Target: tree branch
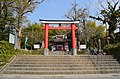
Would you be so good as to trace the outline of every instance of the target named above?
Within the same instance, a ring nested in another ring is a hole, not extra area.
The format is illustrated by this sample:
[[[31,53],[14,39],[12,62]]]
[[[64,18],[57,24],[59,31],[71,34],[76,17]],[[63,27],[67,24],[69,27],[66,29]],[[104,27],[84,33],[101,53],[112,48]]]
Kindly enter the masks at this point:
[[[27,13],[31,12],[32,14],[32,9],[31,11],[29,10],[25,12],[20,15],[22,16]]]

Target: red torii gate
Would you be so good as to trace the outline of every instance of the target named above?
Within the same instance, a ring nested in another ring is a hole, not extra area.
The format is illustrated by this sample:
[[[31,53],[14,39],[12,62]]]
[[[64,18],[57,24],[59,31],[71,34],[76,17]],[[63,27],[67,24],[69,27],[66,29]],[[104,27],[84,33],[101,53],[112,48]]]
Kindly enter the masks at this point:
[[[46,25],[41,28],[44,30],[45,30],[44,35],[44,55],[48,55],[49,52],[48,47],[48,30],[71,30],[72,34],[72,53],[73,55],[77,55],[75,41],[76,43],[75,36],[75,30],[76,30],[79,28],[74,25],[79,23],[79,21],[67,20],[40,20],[41,23]],[[56,27],[52,27],[48,25],[50,24],[59,24],[60,26],[58,27],[54,26]],[[61,26],[61,23],[62,24],[70,24],[70,26],[68,27]]]

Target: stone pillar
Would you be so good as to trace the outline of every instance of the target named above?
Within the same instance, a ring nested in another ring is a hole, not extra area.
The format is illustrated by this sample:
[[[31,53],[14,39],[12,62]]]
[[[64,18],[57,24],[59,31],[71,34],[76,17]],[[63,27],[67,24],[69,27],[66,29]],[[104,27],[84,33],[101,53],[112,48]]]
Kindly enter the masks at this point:
[[[46,23],[45,26],[44,39],[44,55],[48,55],[49,50],[48,49],[48,30],[49,24]]]
[[[73,55],[77,55],[76,45],[74,44],[76,44],[75,35],[75,26],[72,22],[71,26],[72,36],[72,53]]]

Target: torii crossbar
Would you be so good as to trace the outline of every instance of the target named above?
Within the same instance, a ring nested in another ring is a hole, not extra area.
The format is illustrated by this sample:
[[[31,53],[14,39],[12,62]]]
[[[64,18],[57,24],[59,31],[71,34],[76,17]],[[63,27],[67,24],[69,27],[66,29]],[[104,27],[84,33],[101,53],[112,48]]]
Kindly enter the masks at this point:
[[[72,34],[72,51],[73,55],[77,55],[76,48],[76,47],[75,43],[76,45],[75,41],[76,43],[75,36],[75,30],[76,30],[79,28],[74,25],[79,23],[79,21],[67,20],[41,20],[40,18],[40,22],[43,24],[45,24],[42,28],[44,31],[45,29],[44,36],[44,55],[48,55],[49,54],[48,49],[48,30],[71,30]],[[53,27],[49,26],[49,24],[59,24],[60,26],[59,27],[57,26],[51,26]],[[61,26],[61,23],[62,24],[70,24],[70,26],[68,27]]]

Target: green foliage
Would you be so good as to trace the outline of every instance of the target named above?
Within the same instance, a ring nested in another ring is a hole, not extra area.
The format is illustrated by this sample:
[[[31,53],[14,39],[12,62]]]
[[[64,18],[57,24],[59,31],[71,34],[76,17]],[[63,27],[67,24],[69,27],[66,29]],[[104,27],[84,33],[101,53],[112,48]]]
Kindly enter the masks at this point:
[[[38,50],[16,50],[18,49],[14,50],[14,51],[16,55],[22,54],[25,55],[43,55],[43,53],[44,49],[42,48]]]
[[[12,5],[12,1],[10,0],[2,0],[4,1],[0,1],[0,33],[1,37],[0,35],[0,41],[3,40],[8,41],[8,34],[9,34],[13,27],[15,27],[15,25],[16,19],[15,19],[13,10]]]
[[[109,44],[105,46],[104,49],[106,51],[111,49],[115,47],[113,46],[115,45]]]
[[[0,54],[5,54],[3,53],[9,54],[7,53],[12,53],[13,49],[13,46],[7,42],[5,41],[0,41]]]
[[[115,40],[114,41],[117,43],[120,42],[120,33],[119,32],[115,34]],[[112,40],[112,41],[113,41],[113,40]]]
[[[86,27],[83,29],[82,30],[81,34],[80,32],[81,38],[79,39],[83,40],[80,42],[85,41],[86,41],[89,47],[95,47],[93,46],[98,47],[98,39],[100,39],[104,37],[105,36],[105,32],[104,31],[105,27],[101,25],[97,26],[96,23],[97,22],[87,21]]]
[[[119,0],[115,3],[114,4],[113,6],[108,0],[107,3],[108,8],[107,9],[103,8],[105,9],[101,10],[100,14],[104,17],[98,17],[100,16],[96,17],[92,16],[89,17],[103,22],[103,24],[108,23],[109,27],[108,31],[109,29],[109,36],[112,36],[114,39],[114,32],[117,26],[117,22],[118,24],[120,21],[119,22],[120,16],[120,7],[118,8],[117,9],[117,4],[118,6],[120,1]],[[102,7],[103,7],[103,6],[102,5]]]
[[[1,67],[2,66],[8,62],[10,61],[8,61],[13,55],[26,54],[30,54],[28,55],[32,54],[30,55],[37,55],[35,54],[39,55],[43,55],[43,49],[35,50],[31,51],[21,50],[16,50],[18,49],[14,50],[13,46],[6,41],[0,41],[0,69]]]
[[[81,51],[77,51],[78,56],[80,54],[84,54],[88,51],[84,50],[79,50]]]
[[[33,24],[29,24],[27,28],[23,28],[22,33],[22,40],[21,38],[22,42],[22,46],[24,46],[24,42],[26,37],[28,38],[27,47],[33,47],[34,43],[42,43],[43,41],[43,35],[42,24],[39,24],[35,23]]]
[[[8,62],[9,59],[13,56],[14,52],[13,46],[7,42],[5,41],[0,41],[0,66],[4,65],[7,61]]]
[[[0,62],[7,63],[5,62],[9,62],[7,61],[14,55],[12,54],[8,54],[4,53],[6,54],[0,54]]]
[[[120,54],[120,41],[119,43],[113,44],[109,44],[104,47],[104,51],[108,53],[109,54]]]
[[[17,36],[18,34],[17,40],[18,38],[17,43],[17,44],[16,48],[19,49],[21,48],[20,40],[22,35],[21,31],[22,33],[22,28],[23,24],[26,20],[26,14],[31,13],[33,12],[37,5],[38,4],[43,2],[45,0],[11,0],[12,7],[13,11],[12,11],[14,14],[13,18],[14,17],[17,19],[13,21],[16,21],[16,23],[17,24],[13,23],[18,26],[16,28],[18,33]],[[8,0],[4,0],[6,1]]]

